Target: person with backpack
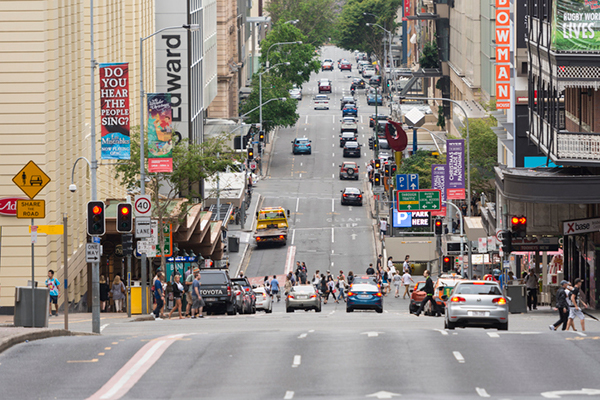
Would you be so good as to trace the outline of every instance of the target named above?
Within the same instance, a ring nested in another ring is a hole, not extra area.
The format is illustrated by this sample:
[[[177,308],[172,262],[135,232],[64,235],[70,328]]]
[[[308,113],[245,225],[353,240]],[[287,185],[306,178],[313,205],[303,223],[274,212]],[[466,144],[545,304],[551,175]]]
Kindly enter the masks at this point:
[[[558,327],[562,324],[562,331],[566,330],[569,314],[569,306],[567,302],[567,296],[565,291],[568,285],[568,281],[564,280],[560,282],[561,284],[556,293],[556,305],[555,310],[559,311],[559,320],[553,324],[549,325],[550,330],[556,331]]]
[[[61,296],[60,283],[54,276],[54,272],[51,268],[48,272],[48,277],[45,282],[45,284],[49,290],[50,301],[49,302],[49,312],[50,316],[58,316],[58,298]],[[52,311],[52,304],[56,305],[55,306],[55,312]]]

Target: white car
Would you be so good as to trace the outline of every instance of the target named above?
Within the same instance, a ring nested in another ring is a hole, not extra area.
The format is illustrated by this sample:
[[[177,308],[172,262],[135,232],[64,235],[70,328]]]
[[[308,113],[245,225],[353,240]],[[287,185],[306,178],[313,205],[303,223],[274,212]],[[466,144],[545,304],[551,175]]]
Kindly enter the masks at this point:
[[[315,95],[313,99],[314,107],[315,111],[317,109],[324,109],[329,110],[329,98],[327,95],[319,94],[320,95]]]
[[[264,287],[258,287],[253,289],[253,290],[256,295],[256,310],[262,310],[268,313],[272,313],[272,299],[270,295],[266,291]]]
[[[374,75],[376,75],[376,70],[374,67],[368,66],[364,68],[363,67],[362,74],[363,78],[369,78]]]

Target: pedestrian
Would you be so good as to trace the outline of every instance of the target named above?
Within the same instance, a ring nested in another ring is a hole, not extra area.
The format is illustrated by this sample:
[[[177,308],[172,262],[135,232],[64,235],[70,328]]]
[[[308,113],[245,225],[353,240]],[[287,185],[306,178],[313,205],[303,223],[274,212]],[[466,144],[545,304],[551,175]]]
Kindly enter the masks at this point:
[[[387,221],[385,218],[381,218],[380,223],[380,236],[382,241],[385,237],[387,230]]]
[[[185,272],[184,280],[188,281],[187,280],[188,276],[192,275],[192,267],[191,264]]]
[[[313,277],[311,284],[312,282],[312,284],[318,292],[320,285],[320,280],[321,280],[318,269]]]
[[[527,304],[530,312],[532,309],[537,311],[537,296],[539,285],[539,279],[533,270],[530,270],[527,276],[525,277],[524,282],[526,286],[527,292]]]
[[[269,285],[269,277],[267,276],[265,276],[263,280],[263,285],[264,287],[268,287]]]
[[[388,293],[390,288],[389,285],[388,275],[388,271],[384,270],[380,273],[383,291],[383,295],[386,296],[387,296]]]
[[[399,297],[400,287],[402,283],[402,276],[399,274],[395,272],[392,272],[392,282],[395,288],[395,298],[397,298]]]
[[[196,272],[199,272],[199,268],[194,268],[192,273],[188,276],[187,276],[185,281],[186,299],[187,304],[186,305],[186,310],[185,317],[191,316],[191,309],[193,301],[192,294],[192,288],[193,282],[195,275]]]
[[[115,310],[117,313],[122,312],[123,306],[123,301],[125,297],[126,290],[124,285],[121,280],[119,275],[116,275],[113,281],[111,292],[115,307]]]
[[[202,298],[200,290],[201,284],[201,274],[197,271],[194,276],[194,279],[192,283],[192,301],[191,318],[194,319],[199,318],[203,318],[203,307],[205,306],[205,302]]]
[[[165,298],[161,280],[162,276],[162,272],[158,271],[156,275],[156,279],[154,281],[154,295],[156,303],[155,308],[153,314],[156,320],[163,320],[160,317],[160,312],[164,305],[164,300]],[[113,286],[114,288],[114,283]]]
[[[273,275],[273,277],[270,283],[271,287],[271,295],[274,297],[272,298],[277,297],[277,301],[279,302],[281,298],[279,291],[279,283],[276,277],[276,275]]]
[[[379,255],[376,262],[376,268],[377,272],[380,272],[382,267],[383,261],[383,257],[380,253]]]
[[[184,287],[181,281],[181,277],[178,273],[174,278],[174,281],[172,285],[173,293],[175,304],[174,308],[169,312],[168,318],[171,319],[173,312],[177,310],[179,311],[179,319],[183,319],[182,310],[182,296],[184,293]]]
[[[331,279],[329,279],[327,283],[328,287],[328,291],[327,296],[325,300],[326,302],[328,299],[330,294],[332,295],[333,299],[337,304],[338,302],[338,301],[336,297],[336,290],[335,288],[336,286],[332,276]]]
[[[421,313],[427,304],[427,303],[431,303],[432,313],[437,316],[441,316],[437,308],[435,300],[433,299],[434,291],[434,286],[432,280],[430,276],[430,270],[425,270],[423,275],[426,279],[425,285],[422,291],[425,291],[426,295],[415,315],[418,317]]]
[[[109,302],[110,298],[110,288],[104,275],[101,275],[99,280],[100,284],[100,294],[101,308],[101,312],[107,312],[106,303]]]
[[[338,300],[341,299],[345,302],[346,301],[345,296],[345,292],[347,284],[345,278],[343,274],[338,275],[337,287],[338,291],[339,289]]]
[[[299,283],[303,285],[305,285],[307,282],[307,274],[304,268],[301,268],[301,269],[298,275]]]
[[[413,284],[415,280],[413,280],[411,275],[407,269],[402,276],[402,282],[405,286],[405,290],[403,295],[403,299],[405,299],[407,295],[408,295],[410,299],[410,292],[409,290],[411,281]]]
[[[329,270],[327,270],[326,281],[329,282],[331,280],[333,280],[333,277]]]
[[[324,274],[321,275],[320,288],[321,295],[324,299],[324,304],[327,304],[327,300],[329,296],[328,294],[329,290],[328,283]]]
[[[50,302],[49,303],[49,312],[50,316],[58,316],[58,299],[61,295],[60,283],[54,276],[54,272],[51,268],[48,272],[48,277],[45,282],[46,287],[49,289]],[[56,307],[54,313],[52,310],[52,303]]]
[[[368,269],[367,267],[366,274],[369,275],[375,275],[375,271],[373,267],[373,265],[374,264],[370,263]]]
[[[396,270],[395,266],[394,265],[392,256],[390,256],[387,261],[387,265],[389,272],[392,272]]]
[[[579,318],[581,325],[582,331],[585,331],[585,317],[581,308],[588,308],[588,305],[582,300],[581,295],[581,287],[584,281],[580,278],[576,278],[574,283],[574,287],[570,294],[571,301],[572,305],[570,306],[569,315],[569,324],[572,325],[575,331],[574,321],[575,317]]]
[[[354,279],[355,277],[352,271],[349,271],[347,278],[348,287],[349,286],[350,286],[354,283]]]
[[[298,261],[297,260],[296,267],[294,274],[296,278],[296,281],[299,281],[299,275],[302,269],[301,263]]]
[[[412,272],[411,269],[409,262],[410,256],[408,255],[406,255],[405,258],[403,265],[403,273],[409,272],[410,273]]]
[[[556,293],[556,305],[555,310],[559,311],[559,320],[555,323],[549,326],[550,330],[555,331],[562,323],[562,328],[563,332],[566,329],[569,317],[569,306],[567,302],[567,296],[565,291],[568,285],[568,281],[564,280],[560,282],[561,284]]]

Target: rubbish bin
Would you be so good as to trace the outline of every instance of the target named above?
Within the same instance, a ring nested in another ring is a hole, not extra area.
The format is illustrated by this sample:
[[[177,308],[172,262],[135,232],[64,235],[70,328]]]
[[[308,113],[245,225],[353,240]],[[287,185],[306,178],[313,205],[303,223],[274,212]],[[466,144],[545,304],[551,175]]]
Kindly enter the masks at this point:
[[[509,313],[527,313],[527,293],[525,285],[506,285],[507,295],[510,299],[509,304]]]
[[[142,314],[142,291],[141,282],[137,281],[132,281],[131,292],[131,313],[137,315]],[[152,305],[150,299],[150,291],[148,286],[146,291],[147,305],[147,311],[149,314],[152,310]]]
[[[228,239],[228,246],[229,252],[235,252],[235,253],[239,252],[239,237],[229,236]]]
[[[32,324],[32,287],[15,287],[15,294],[14,321],[14,326],[27,327],[48,327],[49,309],[49,288],[34,288],[35,308],[35,319]]]

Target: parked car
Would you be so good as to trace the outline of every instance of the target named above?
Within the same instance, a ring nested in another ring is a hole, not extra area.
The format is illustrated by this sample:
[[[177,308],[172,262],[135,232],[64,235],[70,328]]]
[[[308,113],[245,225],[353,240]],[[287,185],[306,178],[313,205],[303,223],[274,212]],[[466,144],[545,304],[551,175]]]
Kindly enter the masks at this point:
[[[383,295],[377,286],[372,284],[353,284],[351,290],[347,292],[346,312],[352,312],[356,309],[361,309],[374,310],[378,313],[383,313]]]
[[[318,94],[320,95],[315,95],[313,98],[314,109],[325,109],[329,110],[329,97],[326,95]]]
[[[354,132],[342,132],[344,133],[340,134],[340,147],[343,148],[346,142],[351,141],[357,141],[357,134]]]
[[[292,151],[294,155],[303,153],[307,154],[311,154],[312,152],[311,142],[308,138],[304,137],[300,138],[295,138],[295,139],[291,141],[292,145]]]
[[[344,105],[342,109],[342,116],[351,115],[357,116],[358,112],[357,106],[353,103],[348,103]]]
[[[349,179],[359,180],[359,167],[356,162],[343,162],[340,166],[340,171],[339,176],[340,180]]]
[[[250,296],[250,301],[251,305],[250,312],[252,314],[256,313],[256,296],[252,289],[252,287],[248,279],[244,277],[245,278],[232,278],[232,282],[239,285],[243,288],[244,292]],[[204,274],[202,274],[202,278],[204,278]]]
[[[252,308],[251,299],[249,293],[245,292],[244,288],[240,285],[234,284],[232,289],[235,297],[236,310],[238,314],[251,314]]]
[[[344,145],[343,152],[343,157],[355,157],[360,158],[361,156],[361,145],[356,141],[346,141]]]
[[[358,61],[358,70],[361,74],[365,67],[372,65],[365,59]]]
[[[453,329],[457,326],[469,326],[496,327],[500,330],[508,330],[508,299],[503,295],[498,282],[490,281],[465,281],[458,282],[450,296],[444,296],[448,302],[447,310],[445,318],[445,328],[449,329]]]
[[[297,309],[310,310],[314,310],[317,312],[321,312],[321,297],[312,284],[307,285],[301,285],[293,286],[286,299],[286,312],[290,313]]]
[[[341,191],[341,205],[355,205],[362,206],[363,192],[356,188],[352,187],[347,187]]]
[[[346,104],[356,104],[356,99],[352,96],[343,96],[340,100],[341,107],[339,108],[342,110]]]
[[[362,77],[365,78],[369,78],[377,73],[375,68],[371,66],[365,66],[362,71]]]
[[[351,116],[347,116],[342,118],[341,123],[341,133],[348,132],[358,133],[358,126],[356,117]]]
[[[256,295],[256,309],[265,311],[267,313],[272,313],[272,308],[273,304],[271,295],[267,293],[266,289],[263,287],[258,287],[253,289]]]
[[[296,88],[289,90],[290,98],[298,100],[302,100],[302,93],[301,89],[297,88]]]

